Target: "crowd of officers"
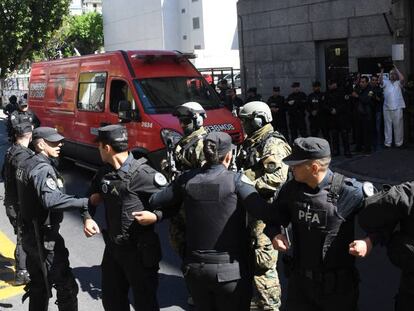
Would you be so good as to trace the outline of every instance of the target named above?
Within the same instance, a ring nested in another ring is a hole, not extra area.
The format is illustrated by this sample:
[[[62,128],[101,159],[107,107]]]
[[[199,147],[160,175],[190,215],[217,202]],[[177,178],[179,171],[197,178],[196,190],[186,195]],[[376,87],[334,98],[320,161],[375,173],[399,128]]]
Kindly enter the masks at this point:
[[[281,292],[277,268],[278,252],[284,253],[285,270],[289,276],[286,304],[288,310],[357,310],[359,277],[354,262],[356,257],[366,257],[374,245],[387,244],[392,261],[403,270],[400,289],[396,301],[396,310],[412,310],[414,305],[413,282],[413,211],[414,185],[410,183],[384,189],[376,194],[372,184],[362,183],[331,171],[329,165],[332,156],[328,140],[316,137],[299,137],[290,144],[283,134],[274,128],[274,114],[268,104],[260,101],[252,101],[239,107],[237,114],[241,120],[246,137],[243,144],[236,149],[227,133],[206,131],[203,126],[207,113],[199,103],[191,102],[178,106],[175,113],[185,135],[178,141],[166,139],[168,159],[161,164],[162,173],[153,169],[144,157],[137,159],[128,150],[128,133],[123,125],[109,125],[99,128],[96,140],[103,165],[92,180],[87,199],[65,194],[64,181],[55,165],[64,139],[54,128],[34,127],[32,122],[23,122],[13,127],[14,143],[7,153],[4,165],[7,203],[6,208],[12,207],[15,214],[7,213],[13,224],[17,224],[24,251],[29,281],[25,289],[30,311],[47,310],[52,287],[56,289],[59,311],[76,311],[78,287],[71,270],[64,241],[58,230],[65,210],[78,209],[83,220],[85,236],[89,237],[101,232],[106,243],[102,261],[102,303],[106,311],[130,311],[129,292],[133,295],[133,304],[136,310],[159,310],[157,296],[159,263],[161,259],[160,239],[154,229],[155,224],[165,219],[171,219],[170,239],[182,261],[183,275],[196,310],[280,310]],[[354,220],[357,213],[366,236],[361,239],[354,238]],[[101,229],[93,218],[98,207],[105,209],[105,229]],[[291,97],[293,107],[299,102]],[[290,167],[293,177],[287,178]],[[28,148],[30,142],[34,151]]]
[[[346,81],[339,81],[332,79],[327,82],[327,90],[323,93],[320,81],[313,81],[312,86],[312,92],[307,95],[302,90],[299,81],[291,84],[291,93],[286,97],[281,95],[281,89],[277,86],[273,87],[272,94],[267,100],[267,104],[271,107],[274,128],[281,133],[292,143],[298,137],[322,137],[329,141],[332,147],[332,155],[336,156],[342,153],[348,157],[352,156],[351,145],[355,144],[355,152],[370,153],[384,146],[384,120],[383,115],[384,97],[382,85],[382,74],[366,75],[355,74],[350,76]],[[257,88],[253,87],[248,89],[245,101],[236,95],[236,90],[228,87],[224,80],[218,84],[220,98],[228,109],[236,113],[246,102],[262,100],[262,96],[257,93]],[[407,107],[404,111],[404,124],[407,141],[414,142],[414,83],[411,76],[404,88],[404,96]]]

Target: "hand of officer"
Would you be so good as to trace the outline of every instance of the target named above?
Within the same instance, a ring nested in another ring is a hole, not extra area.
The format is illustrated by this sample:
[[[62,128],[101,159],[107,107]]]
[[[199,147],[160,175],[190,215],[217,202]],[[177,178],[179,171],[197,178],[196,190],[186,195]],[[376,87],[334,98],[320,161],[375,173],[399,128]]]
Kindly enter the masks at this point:
[[[140,212],[133,212],[132,214],[137,222],[141,225],[145,225],[143,226],[150,225],[156,223],[157,219],[157,215],[149,211],[142,211]]]
[[[372,248],[372,243],[369,237],[368,237],[363,240],[356,240],[349,244],[349,253],[354,256],[363,258],[367,256],[371,252]]]
[[[87,238],[91,237],[96,234],[99,234],[100,232],[99,226],[97,224],[93,219],[89,218],[84,221],[84,233]]]
[[[273,238],[272,242],[274,249],[275,249],[281,252],[286,252],[289,248],[289,243],[286,236],[282,234],[278,234],[277,236]]]
[[[91,195],[89,199],[90,204],[94,206],[98,206],[102,201],[102,196],[98,193],[95,193],[91,194]]]

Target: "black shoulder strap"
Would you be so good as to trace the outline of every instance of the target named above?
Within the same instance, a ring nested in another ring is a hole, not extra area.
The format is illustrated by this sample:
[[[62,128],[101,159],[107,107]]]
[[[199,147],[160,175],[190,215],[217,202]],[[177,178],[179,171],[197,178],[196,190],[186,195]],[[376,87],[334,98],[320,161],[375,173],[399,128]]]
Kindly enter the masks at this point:
[[[147,160],[145,157],[141,157],[139,160],[133,159],[132,163],[131,163],[129,168],[128,173],[124,174],[125,175],[120,176],[121,178],[128,181],[131,180],[138,170],[140,166],[147,162]]]
[[[344,175],[338,173],[334,173],[332,179],[328,195],[328,202],[330,202],[336,205],[338,199],[342,191],[345,179]]]
[[[282,134],[277,131],[273,131],[266,134],[266,135],[260,142],[260,148],[262,149],[264,148],[266,144],[268,139],[271,137],[277,138],[282,140],[286,143],[288,144],[288,143],[286,139],[283,134]]]

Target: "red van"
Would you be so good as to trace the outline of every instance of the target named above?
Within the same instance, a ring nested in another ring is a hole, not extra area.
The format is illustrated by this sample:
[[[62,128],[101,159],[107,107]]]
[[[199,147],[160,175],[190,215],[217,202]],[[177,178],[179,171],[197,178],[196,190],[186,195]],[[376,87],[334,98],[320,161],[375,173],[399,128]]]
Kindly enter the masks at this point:
[[[80,163],[84,162],[96,165],[101,163],[95,139],[98,127],[110,124],[122,123],[128,128],[130,149],[136,156],[146,155],[154,166],[158,167],[161,159],[165,157],[165,147],[167,139],[170,135],[176,140],[181,137],[182,131],[176,118],[171,115],[175,107],[189,101],[195,101],[201,104],[207,112],[206,127],[208,131],[226,131],[232,136],[234,143],[239,144],[243,139],[241,125],[238,119],[222,106],[217,95],[188,59],[189,55],[171,51],[116,51],[106,53],[34,63],[32,67],[29,85],[29,106],[37,114],[43,126],[55,127],[66,138],[63,150],[63,155]]]

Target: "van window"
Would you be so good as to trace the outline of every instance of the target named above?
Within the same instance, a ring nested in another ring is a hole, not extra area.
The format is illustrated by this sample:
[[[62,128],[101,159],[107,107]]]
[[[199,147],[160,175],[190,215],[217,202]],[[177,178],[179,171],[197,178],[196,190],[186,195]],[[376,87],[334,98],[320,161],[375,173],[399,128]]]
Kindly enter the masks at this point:
[[[162,113],[172,113],[176,106],[192,101],[200,103],[205,110],[220,108],[220,101],[215,91],[200,77],[169,77],[165,78],[151,78],[140,80],[135,80],[135,85],[141,101],[146,112],[151,114]]]
[[[79,80],[78,96],[78,100],[77,104],[78,110],[83,110],[87,111],[100,112],[104,111],[105,95],[105,90],[106,78],[107,74],[104,72],[102,73],[81,73]]]
[[[132,110],[136,110],[136,104],[132,93],[130,88],[129,87],[127,82],[122,80],[112,80],[111,84],[110,93],[110,111],[114,113],[118,113],[118,106],[120,101],[122,100],[126,100],[130,103],[131,107]]]

